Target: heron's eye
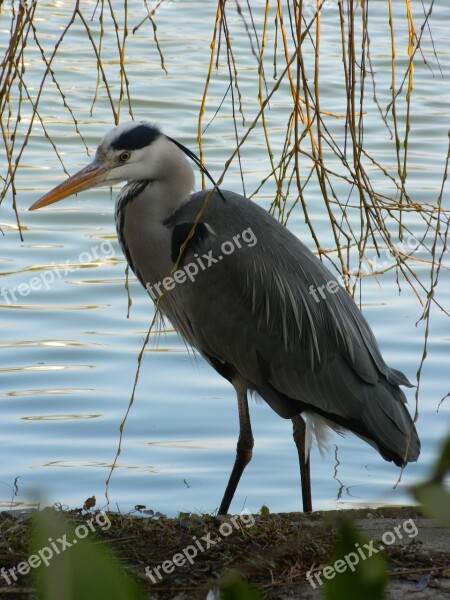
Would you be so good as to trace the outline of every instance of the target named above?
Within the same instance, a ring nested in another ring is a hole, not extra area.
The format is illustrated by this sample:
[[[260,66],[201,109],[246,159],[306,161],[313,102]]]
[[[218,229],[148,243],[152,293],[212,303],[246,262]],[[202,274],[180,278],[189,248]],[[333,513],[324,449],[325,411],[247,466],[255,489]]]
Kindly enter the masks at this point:
[[[120,156],[120,160],[123,162],[125,162],[129,160],[130,156],[130,152],[122,152]]]

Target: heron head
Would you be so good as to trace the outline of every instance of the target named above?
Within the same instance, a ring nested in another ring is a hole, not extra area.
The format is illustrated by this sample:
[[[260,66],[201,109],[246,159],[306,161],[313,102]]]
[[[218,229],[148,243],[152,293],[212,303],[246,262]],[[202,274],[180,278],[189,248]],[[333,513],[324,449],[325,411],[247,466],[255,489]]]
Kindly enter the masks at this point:
[[[186,158],[176,145],[156,127],[146,122],[127,122],[116,127],[106,134],[97,149],[94,160],[88,165],[46,194],[31,206],[28,210],[35,210],[51,204],[74,194],[99,186],[111,186],[126,181],[130,182],[146,180],[159,180],[174,177],[174,172],[183,168],[186,172],[187,166],[191,173],[192,187],[194,178],[191,166],[187,162]]]

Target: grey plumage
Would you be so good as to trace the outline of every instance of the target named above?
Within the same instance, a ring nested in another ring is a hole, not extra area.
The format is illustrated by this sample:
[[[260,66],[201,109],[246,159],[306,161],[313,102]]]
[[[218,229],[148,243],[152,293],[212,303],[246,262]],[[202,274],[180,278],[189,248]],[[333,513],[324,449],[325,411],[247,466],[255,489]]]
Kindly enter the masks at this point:
[[[179,257],[178,269],[199,261],[204,254],[216,259],[208,268],[199,268],[194,281],[187,279],[164,292],[160,308],[188,343],[199,351],[216,370],[232,382],[237,391],[242,431],[237,453],[251,453],[253,443],[246,399],[247,390],[257,392],[281,417],[296,419],[300,413],[314,413],[336,429],[348,429],[376,448],[384,458],[398,465],[417,460],[420,450],[419,439],[406,405],[406,398],[399,386],[412,386],[403,373],[387,366],[370,327],[353,301],[340,285],[318,302],[309,291],[337,280],[303,243],[259,206],[230,191],[192,192],[194,183],[193,171],[184,154],[184,148],[148,124],[125,124],[106,135],[92,165],[72,178],[83,181],[83,172],[101,171],[94,185],[107,185],[128,180],[116,202],[116,221],[119,240],[130,267],[144,286],[149,290],[172,274]],[[244,231],[250,231],[256,240],[252,248],[241,241],[241,247],[226,255],[222,251],[223,243],[230,242]],[[45,196],[32,207],[37,208],[70,194],[70,180]],[[202,210],[202,215],[183,254],[178,257],[178,251]],[[242,469],[227,494],[232,496],[243,468]],[[230,499],[224,499],[220,509],[227,510]]]
[[[317,288],[335,279],[317,258],[286,228],[281,225],[262,208],[238,195],[227,191],[225,203],[216,192],[201,218],[214,232],[197,244],[191,244],[182,258],[181,265],[195,261],[194,254],[201,256],[211,250],[214,257],[221,256],[221,245],[250,226],[257,240],[255,248],[237,250],[198,274],[194,282],[187,281],[165,292],[161,308],[184,338],[211,362],[211,357],[230,366],[282,417],[289,418],[303,410],[310,410],[352,431],[376,447],[384,457],[401,465],[403,461],[411,419],[404,405],[406,398],[398,385],[411,385],[403,374],[388,367],[383,360],[377,343],[364,317],[343,288],[318,303],[308,291],[311,285]],[[171,217],[167,225],[170,234],[178,224],[195,222],[209,192],[194,193]],[[413,435],[408,454],[408,461],[418,457],[418,438]],[[151,282],[151,265],[146,265],[138,278]],[[154,282],[162,281],[158,272]],[[128,211],[135,210],[131,201]]]

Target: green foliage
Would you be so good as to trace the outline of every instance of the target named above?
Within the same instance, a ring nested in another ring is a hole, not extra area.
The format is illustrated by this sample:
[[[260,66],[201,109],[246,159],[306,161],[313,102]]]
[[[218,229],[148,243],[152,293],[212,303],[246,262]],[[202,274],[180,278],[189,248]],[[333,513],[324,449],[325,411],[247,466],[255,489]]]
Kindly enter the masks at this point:
[[[144,596],[136,584],[124,573],[123,568],[103,546],[94,542],[91,533],[84,539],[77,537],[74,527],[52,510],[46,510],[35,515],[34,520],[35,529],[30,554],[40,557],[47,556],[46,562],[42,560],[39,567],[32,569],[38,594],[39,600],[85,600],[92,597],[98,600],[143,600]],[[63,540],[69,542],[71,546],[57,554],[55,548],[59,549],[64,548]],[[53,556],[49,557],[51,551]]]
[[[237,574],[233,573],[230,573],[221,580],[220,587],[220,600],[263,600],[263,599],[259,592],[253,587],[248,584]]]
[[[444,486],[444,479],[446,475],[450,474],[450,435],[443,447],[442,452],[435,467],[434,472],[429,480],[415,488],[415,496],[422,504],[423,512],[428,516],[437,520],[443,525],[449,527],[450,525],[450,494]]]
[[[371,553],[363,546],[370,541],[358,532],[352,524],[344,522],[339,531],[333,561],[329,566],[334,568],[335,574],[332,579],[325,579],[324,585],[325,599],[330,600],[381,600],[384,596],[384,590],[387,580],[387,562],[385,556],[380,552],[374,553],[366,559],[362,558],[357,549],[361,549],[366,557]]]

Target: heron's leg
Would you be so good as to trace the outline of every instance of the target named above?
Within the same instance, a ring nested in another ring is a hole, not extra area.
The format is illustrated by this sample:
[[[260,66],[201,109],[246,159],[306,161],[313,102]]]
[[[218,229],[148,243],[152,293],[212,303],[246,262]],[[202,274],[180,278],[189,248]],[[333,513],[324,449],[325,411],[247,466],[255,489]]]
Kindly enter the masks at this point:
[[[221,503],[219,509],[218,514],[223,515],[227,514],[239,481],[246,466],[251,461],[254,442],[251,426],[247,395],[247,389],[245,385],[239,385],[235,382],[233,382],[236,390],[238,403],[240,429],[235,462]]]
[[[297,449],[299,458],[303,506],[303,512],[312,512],[311,478],[310,480],[310,456],[306,449],[306,424],[303,418],[299,415],[292,417],[293,429],[293,436]]]

